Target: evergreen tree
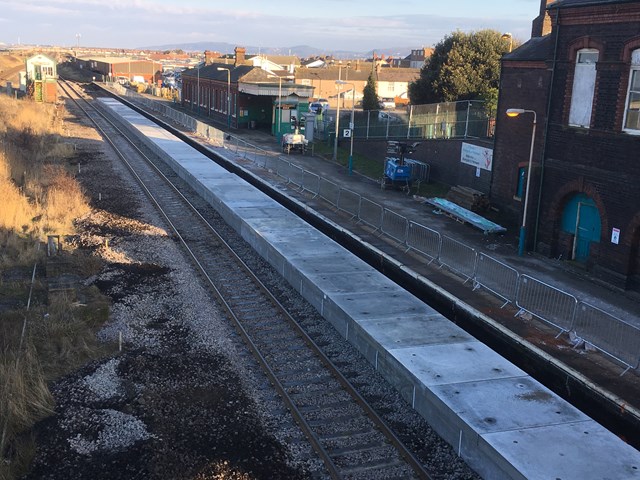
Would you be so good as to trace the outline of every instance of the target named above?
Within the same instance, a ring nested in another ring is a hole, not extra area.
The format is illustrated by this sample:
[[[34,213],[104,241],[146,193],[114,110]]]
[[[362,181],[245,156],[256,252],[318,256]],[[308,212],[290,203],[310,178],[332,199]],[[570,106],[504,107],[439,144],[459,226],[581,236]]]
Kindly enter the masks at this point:
[[[502,38],[501,33],[493,30],[482,30],[477,32],[466,33],[457,31],[447,36],[435,46],[434,52],[422,68],[418,79],[409,85],[409,97],[412,104],[419,104],[466,100],[486,100],[488,110],[494,109],[499,85],[500,67],[500,58],[509,51],[509,43]]]
[[[363,99],[362,104],[363,110],[379,110],[379,99],[376,92],[376,84],[375,73],[372,71],[369,76],[366,84],[363,90]]]

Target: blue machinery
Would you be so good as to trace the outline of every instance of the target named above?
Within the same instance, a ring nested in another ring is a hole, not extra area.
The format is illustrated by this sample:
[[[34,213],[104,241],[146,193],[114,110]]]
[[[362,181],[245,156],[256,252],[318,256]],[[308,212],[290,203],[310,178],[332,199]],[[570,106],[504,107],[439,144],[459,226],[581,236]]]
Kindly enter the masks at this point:
[[[381,184],[382,189],[389,187],[398,188],[408,192],[413,182],[412,171],[411,165],[408,165],[405,161],[405,156],[409,154],[414,153],[419,144],[418,142],[412,143],[393,141],[387,141],[387,156],[385,160],[384,173]]]

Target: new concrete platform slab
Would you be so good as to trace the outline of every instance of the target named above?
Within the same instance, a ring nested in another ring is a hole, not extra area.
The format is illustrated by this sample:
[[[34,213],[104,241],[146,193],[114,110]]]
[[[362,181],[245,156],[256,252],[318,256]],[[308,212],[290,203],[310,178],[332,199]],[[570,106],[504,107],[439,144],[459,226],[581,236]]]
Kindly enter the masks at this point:
[[[640,453],[597,424],[510,363],[376,271],[263,194],[203,156],[193,155],[194,149],[168,137],[148,120],[109,100],[104,104],[115,112],[126,115],[127,128],[151,145],[197,191],[332,324],[361,351],[435,429],[460,452],[461,456],[485,478],[558,479],[640,479]],[[221,155],[233,155],[225,150]]]

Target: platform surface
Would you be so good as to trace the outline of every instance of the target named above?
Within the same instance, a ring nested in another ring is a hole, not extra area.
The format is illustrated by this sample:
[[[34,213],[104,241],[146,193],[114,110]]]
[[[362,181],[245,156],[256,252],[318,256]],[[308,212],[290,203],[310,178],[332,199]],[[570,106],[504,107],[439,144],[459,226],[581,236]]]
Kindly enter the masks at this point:
[[[265,195],[176,138],[171,139],[149,120],[112,99],[103,99],[104,106],[126,120],[127,128],[164,153],[163,158],[197,191],[279,272],[343,335],[351,342],[460,454],[484,478],[561,479],[640,479],[640,453],[439,314],[433,309]]]

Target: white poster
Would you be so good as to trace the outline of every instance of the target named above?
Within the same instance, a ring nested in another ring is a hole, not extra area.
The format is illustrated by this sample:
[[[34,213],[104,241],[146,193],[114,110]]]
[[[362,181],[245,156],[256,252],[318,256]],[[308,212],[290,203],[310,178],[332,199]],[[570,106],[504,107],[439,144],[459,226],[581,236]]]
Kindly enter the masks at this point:
[[[462,143],[461,154],[461,162],[481,169],[491,171],[492,169],[493,150],[491,149],[478,146],[466,143]]]
[[[611,242],[615,244],[619,244],[620,231],[621,230],[617,228],[613,228],[612,231]]]

